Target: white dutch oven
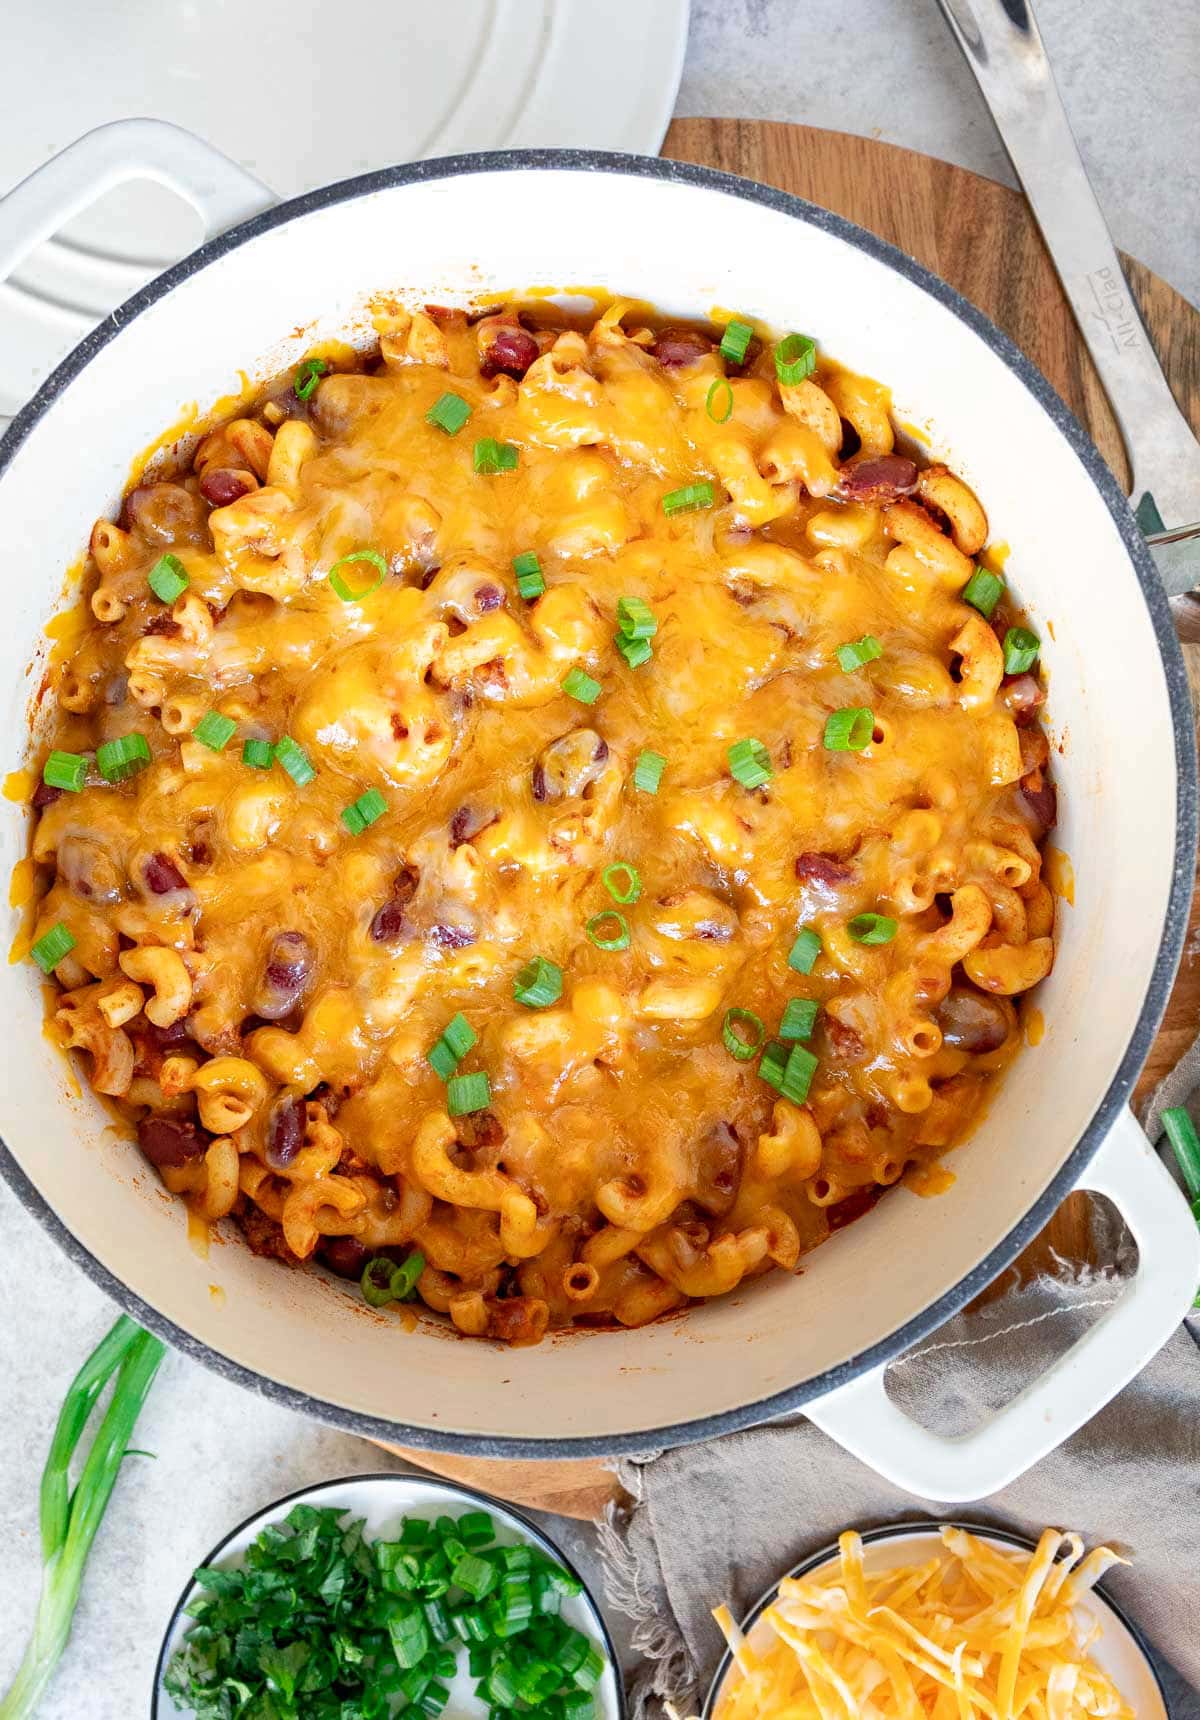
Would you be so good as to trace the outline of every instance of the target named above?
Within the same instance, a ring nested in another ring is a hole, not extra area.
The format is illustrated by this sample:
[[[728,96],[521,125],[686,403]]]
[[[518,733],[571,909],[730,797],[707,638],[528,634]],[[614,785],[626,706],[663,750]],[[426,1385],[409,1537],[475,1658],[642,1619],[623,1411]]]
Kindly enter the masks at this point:
[[[972,1142],[953,1155],[954,1188],[932,1201],[899,1190],[807,1259],[800,1277],[779,1273],[677,1318],[627,1333],[567,1335],[518,1353],[372,1313],[319,1273],[287,1272],[230,1243],[201,1260],[187,1245],[183,1213],[89,1097],[77,1094],[44,1034],[37,974],[28,963],[3,971],[0,1122],[6,1177],[59,1243],[138,1318],[192,1355],[253,1388],[360,1433],[485,1455],[568,1456],[671,1445],[743,1426],[800,1406],[834,1437],[911,1492],[947,1501],[997,1489],[1087,1419],[1147,1361],[1186,1311],[1200,1276],[1200,1239],[1186,1207],[1125,1106],[1164,1005],[1184,935],[1195,842],[1194,746],[1185,676],[1165,602],[1122,495],[1060,401],[1012,345],[958,297],[907,259],[843,220],[770,189],[669,162],[575,154],[471,156],[378,172],[277,207],[259,183],[177,130],[142,120],[89,135],[0,203],[0,276],[101,189],[142,172],[177,186],[216,230],[251,215],[144,289],[78,347],[14,422],[0,447],[0,510],[8,559],[2,677],[5,733],[16,751],[39,678],[38,639],[96,515],[117,505],[131,460],[194,400],[203,408],[239,387],[239,371],[265,376],[292,365],[315,338],[367,336],[366,295],[386,289],[462,304],[481,291],[597,281],[686,315],[725,305],[816,334],[829,354],[892,385],[898,418],[915,422],[977,489],[1011,553],[1009,572],[1044,641],[1062,818],[1055,840],[1074,861],[1075,904],[1062,910],[1059,962],[1039,996],[1045,1039],[1023,1055]],[[1013,1259],[1073,1187],[1101,1190],[1122,1210],[1140,1246],[1140,1269],[1122,1298],[1050,1373],[968,1438],[935,1439],[889,1402],[883,1366],[946,1319]],[[0,861],[11,866],[27,843],[24,812],[4,805]]]

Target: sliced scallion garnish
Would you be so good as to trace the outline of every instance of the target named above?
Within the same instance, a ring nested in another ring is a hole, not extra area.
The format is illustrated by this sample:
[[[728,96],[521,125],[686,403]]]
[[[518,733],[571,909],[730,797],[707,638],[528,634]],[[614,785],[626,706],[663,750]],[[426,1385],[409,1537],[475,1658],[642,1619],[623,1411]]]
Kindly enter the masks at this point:
[[[764,1043],[766,1030],[762,1019],[752,1011],[741,1008],[731,1008],[725,1014],[722,1025],[722,1036],[725,1047],[737,1061],[748,1061],[758,1054]]]
[[[746,322],[738,319],[733,319],[726,325],[719,348],[720,354],[729,362],[739,365],[743,364],[754,332],[752,326]]]
[[[561,969],[547,958],[537,955],[525,964],[515,977],[513,990],[516,1001],[529,1008],[538,1009],[546,1008],[558,1001],[562,994],[563,978]]]
[[[641,894],[642,885],[640,873],[630,862],[618,861],[606,867],[602,874],[602,883],[616,902],[622,906],[635,904]]]
[[[827,718],[823,733],[823,746],[827,751],[862,751],[872,739],[875,723],[874,714],[868,707],[842,708],[832,713]]]
[[[447,1082],[447,1111],[451,1117],[466,1115],[486,1108],[491,1101],[489,1076],[481,1070],[469,1073],[452,1075]]]
[[[329,367],[325,361],[318,359],[311,359],[304,362],[296,371],[292,388],[298,400],[307,401],[315,391],[320,377],[328,371]]]
[[[875,636],[869,634],[856,641],[844,643],[836,648],[836,654],[839,665],[844,672],[851,673],[882,656],[882,646]]]
[[[593,916],[586,922],[585,932],[590,942],[597,948],[606,952],[618,952],[629,948],[631,940],[629,925],[624,915],[614,909],[606,909]],[[616,928],[612,936],[602,935],[606,928]]]
[[[145,735],[135,731],[102,743],[97,747],[96,758],[97,767],[107,782],[116,783],[126,780],[148,766],[151,761],[151,753]]]
[[[852,939],[861,944],[870,946],[883,945],[892,941],[896,935],[899,925],[895,919],[873,912],[865,912],[854,917],[848,923],[847,929]]]
[[[762,742],[752,737],[745,737],[731,744],[727,751],[728,766],[733,777],[746,788],[755,789],[770,781],[774,774],[768,749]]]
[[[386,559],[375,550],[361,549],[340,557],[329,570],[328,582],[342,602],[359,602],[374,592],[384,582],[388,569]],[[359,587],[352,587],[340,570],[355,563],[366,563],[375,570],[375,577]]]
[[[1040,652],[1040,640],[1036,634],[1022,627],[1015,627],[1007,630],[1003,643],[1004,661],[1004,670],[1007,675],[1023,674],[1031,669]]]
[[[426,422],[449,435],[456,435],[466,424],[472,413],[471,405],[461,396],[451,391],[443,393],[425,415]]]
[[[87,756],[63,751],[52,751],[43,765],[42,781],[47,785],[74,793],[80,792],[85,784],[88,766]]]
[[[806,1041],[811,1038],[820,1006],[817,1000],[805,998],[793,998],[788,1000],[779,1027],[779,1037],[785,1041]]]
[[[173,604],[189,586],[190,580],[179,559],[174,554],[166,553],[157,560],[147,576],[147,581],[154,594],[164,603]]]
[[[30,950],[31,958],[48,977],[69,952],[76,947],[76,940],[64,923],[58,922],[33,944]]]
[[[482,474],[497,474],[516,470],[519,460],[519,450],[515,444],[485,437],[474,444],[473,455],[474,472]]]
[[[218,752],[222,751],[236,731],[237,725],[234,719],[215,711],[208,711],[200,720],[192,731],[193,738],[212,750]]]
[[[663,511],[668,517],[687,512],[704,510],[713,506],[715,497],[714,487],[711,481],[705,480],[683,486],[666,494],[662,499]]]
[[[297,786],[304,786],[315,778],[317,773],[304,749],[288,735],[283,735],[275,743],[273,749],[274,758]]]
[[[561,690],[568,696],[586,705],[594,705],[602,691],[601,684],[585,672],[577,667],[573,667],[568,673],[561,684]]]
[[[800,383],[813,373],[816,363],[816,344],[809,337],[796,333],[791,333],[778,342],[774,349],[774,360],[777,377],[781,384],[791,386]]]
[[[962,600],[973,607],[986,618],[990,619],[1005,589],[1004,580],[983,567],[976,567],[961,593]]]
[[[634,787],[640,792],[653,795],[657,794],[667,762],[665,756],[649,749],[643,749],[638,756],[633,775]]]

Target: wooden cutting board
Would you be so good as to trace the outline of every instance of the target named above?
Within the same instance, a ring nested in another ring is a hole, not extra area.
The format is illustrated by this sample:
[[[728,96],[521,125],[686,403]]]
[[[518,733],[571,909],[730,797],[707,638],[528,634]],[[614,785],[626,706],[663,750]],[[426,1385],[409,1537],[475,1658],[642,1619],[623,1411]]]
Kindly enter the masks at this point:
[[[979,306],[1031,357],[1091,434],[1124,488],[1128,486],[1127,464],[1112,414],[1028,207],[1019,193],[941,161],[877,141],[780,123],[691,118],[673,122],[663,147],[665,157],[704,164],[790,191],[848,217],[909,253]],[[485,1460],[389,1448],[438,1473],[524,1505],[584,1518],[599,1516],[616,1493],[614,1479],[599,1460],[535,1462]],[[1134,260],[1125,257],[1126,272],[1178,400],[1200,435],[1200,313],[1157,276]],[[1197,960],[1198,898],[1194,900],[1188,947],[1174,993],[1136,1093],[1145,1093],[1172,1066],[1200,1026],[1200,964]],[[1031,1273],[1046,1265],[1052,1250],[1069,1259],[1085,1259],[1089,1242],[1085,1197],[1071,1196],[1021,1259]],[[1179,620],[1183,637],[1200,642],[1200,603],[1186,606]],[[635,282],[612,284],[637,290]]]

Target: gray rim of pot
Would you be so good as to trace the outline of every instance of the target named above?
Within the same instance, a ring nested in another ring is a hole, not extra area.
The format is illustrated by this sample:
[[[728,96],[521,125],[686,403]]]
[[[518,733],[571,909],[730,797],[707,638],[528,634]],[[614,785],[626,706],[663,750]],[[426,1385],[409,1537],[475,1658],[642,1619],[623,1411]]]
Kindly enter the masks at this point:
[[[1174,870],[1159,948],[1135,1030],[1087,1129],[1048,1186],[1006,1236],[978,1265],[902,1327],[841,1365],[762,1399],[714,1414],[626,1434],[554,1438],[492,1436],[403,1423],[355,1411],[271,1379],[223,1355],[158,1313],[112,1274],[66,1228],[0,1140],[0,1170],[15,1193],[64,1250],[124,1310],[177,1349],[228,1379],[300,1412],[364,1437],[482,1456],[540,1458],[620,1455],[698,1441],[753,1425],[803,1406],[898,1356],[938,1328],[990,1283],[1036,1237],[1091,1161],[1132,1089],[1164,1011],[1183,946],[1192,892],[1197,832],[1196,746],[1186,672],[1165,594],[1131,509],[1093,443],[1039,371],[1008,337],[951,287],[902,252],[844,218],[788,193],[702,166],[618,153],[565,150],[514,150],[455,156],[380,169],[285,201],[214,238],[149,283],[80,342],[14,419],[0,444],[0,477],[24,439],[98,352],[137,317],[181,283],[243,244],[289,221],[354,199],[406,185],[486,173],[555,171],[614,174],[698,187],[765,207],[839,238],[917,286],[973,331],[1021,381],[1075,452],[1104,501],[1136,574],[1157,640],[1172,712],[1177,780]]]
[[[468,1505],[501,1512],[519,1525],[523,1534],[578,1581],[600,1629],[605,1651],[613,1670],[617,1696],[617,1720],[625,1720],[628,1707],[620,1661],[604,1613],[591,1587],[562,1549],[517,1506],[454,1481],[403,1471],[378,1471],[332,1478],[295,1490],[248,1514],[241,1522],[227,1532],[198,1563],[196,1569],[214,1564],[223,1557],[228,1546],[255,1522],[287,1505],[300,1503],[329,1488],[350,1488],[360,1483],[395,1482],[417,1487],[418,1491],[450,1490]],[[180,1619],[196,1585],[193,1571],[174,1605],[165,1628],[154,1674],[149,1720],[159,1720],[162,1713],[177,1713],[173,1705],[167,1710],[160,1702],[162,1683],[168,1663],[168,1650]],[[354,1515],[354,1507],[347,1507],[345,1515]]]
[[[1025,1551],[1034,1551],[1037,1543],[1025,1536],[987,1523],[948,1518],[941,1520],[903,1520],[860,1532],[864,1546],[913,1534],[936,1532],[948,1527],[959,1528],[977,1536],[986,1537]],[[740,1628],[748,1634],[777,1593],[779,1585],[784,1579],[802,1577],[838,1556],[839,1546],[835,1541],[806,1557],[776,1579],[739,1622]],[[1158,1689],[1165,1714],[1171,1714],[1166,1691],[1153,1651],[1141,1630],[1111,1596],[1102,1580],[1095,1585],[1094,1591],[1124,1627],[1143,1656]],[[732,1654],[726,1649],[711,1680],[699,1720],[712,1720],[717,1696],[732,1663]]]

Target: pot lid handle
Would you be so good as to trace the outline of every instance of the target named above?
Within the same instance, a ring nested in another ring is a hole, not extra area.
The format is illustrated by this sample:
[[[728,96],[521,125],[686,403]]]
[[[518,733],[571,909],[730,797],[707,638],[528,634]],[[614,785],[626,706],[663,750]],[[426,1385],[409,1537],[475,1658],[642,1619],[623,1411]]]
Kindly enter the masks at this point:
[[[202,218],[206,239],[273,205],[278,199],[260,180],[194,134],[164,120],[137,118],[107,124],[88,132],[29,175],[0,200],[0,281],[6,279],[37,246],[106,192],[132,179],[148,178],[164,185],[189,202]]]

